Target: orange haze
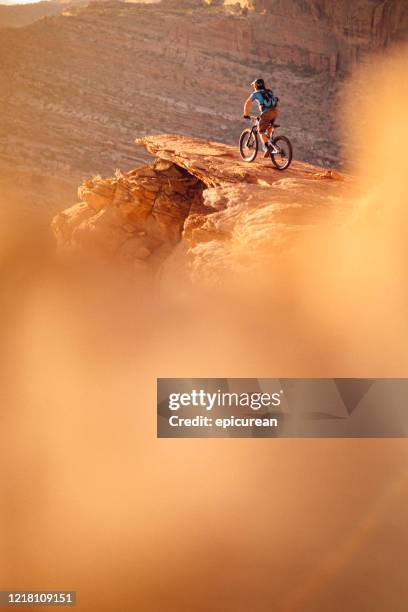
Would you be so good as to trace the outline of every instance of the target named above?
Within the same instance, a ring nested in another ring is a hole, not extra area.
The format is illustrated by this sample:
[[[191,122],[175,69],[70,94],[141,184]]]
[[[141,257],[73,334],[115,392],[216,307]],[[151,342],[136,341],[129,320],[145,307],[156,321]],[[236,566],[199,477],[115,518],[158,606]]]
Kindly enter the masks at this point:
[[[248,439],[156,440],[155,435],[155,377],[160,376],[202,377],[353,376],[407,376],[407,327],[406,316],[408,155],[408,109],[407,53],[365,69],[363,99],[345,133],[344,142],[366,143],[359,162],[354,211],[347,226],[297,243],[285,260],[220,288],[168,281],[158,292],[136,285],[118,270],[55,256],[52,244],[41,230],[10,215],[2,230],[1,365],[3,370],[0,450],[1,520],[0,572],[2,589],[78,590],[78,610],[153,611],[291,612],[406,611],[408,598],[406,571],[408,448],[404,440],[284,440]]]

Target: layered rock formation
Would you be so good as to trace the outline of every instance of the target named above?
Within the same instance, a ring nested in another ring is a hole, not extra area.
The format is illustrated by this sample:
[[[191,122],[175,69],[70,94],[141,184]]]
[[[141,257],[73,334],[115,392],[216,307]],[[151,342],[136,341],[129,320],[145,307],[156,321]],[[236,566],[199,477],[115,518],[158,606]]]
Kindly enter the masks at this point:
[[[84,182],[78,191],[80,203],[59,214],[54,220],[52,225],[60,247],[77,249],[103,257],[129,263],[133,266],[145,262],[151,269],[167,257],[181,237],[185,220],[193,210],[201,210],[203,184],[198,178],[171,162],[159,159],[152,164],[143,166],[125,174],[117,172],[115,177],[111,179],[93,178]]]
[[[90,253],[154,273],[173,251],[176,244],[181,242],[185,260],[193,274],[198,273],[216,277],[227,269],[236,269],[237,265],[250,266],[273,252],[284,252],[298,236],[325,223],[331,223],[347,210],[345,196],[349,181],[344,175],[295,161],[283,175],[272,168],[270,161],[264,160],[250,164],[240,161],[235,148],[218,143],[177,136],[152,136],[137,141],[157,158],[154,162],[110,179],[94,178],[85,182],[79,190],[80,203],[56,215],[52,225],[60,247],[82,251],[87,258]]]

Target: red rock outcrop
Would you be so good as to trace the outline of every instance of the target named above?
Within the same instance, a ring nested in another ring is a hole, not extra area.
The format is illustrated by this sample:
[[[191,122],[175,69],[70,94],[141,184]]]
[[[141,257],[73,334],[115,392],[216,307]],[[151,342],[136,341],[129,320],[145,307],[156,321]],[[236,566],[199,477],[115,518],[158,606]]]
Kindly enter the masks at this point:
[[[167,256],[180,239],[185,221],[192,207],[200,205],[202,188],[200,180],[172,162],[159,159],[152,164],[138,168],[123,175],[118,171],[113,179],[103,179],[98,176],[84,182],[78,191],[80,202],[54,218],[52,226],[60,247],[84,251],[88,254],[92,254],[134,265],[143,262],[153,267]]]
[[[293,238],[321,224],[333,221],[333,211],[340,217],[346,207],[344,198],[350,180],[343,175],[295,161],[284,174],[274,170],[268,160],[248,164],[240,160],[236,149],[220,143],[177,136],[152,136],[141,139],[137,142],[156,157],[156,161],[124,174],[119,173],[112,179],[94,178],[85,182],[79,189],[80,203],[56,215],[52,225],[60,247],[80,249],[86,254],[95,253],[122,262],[154,271],[171,254],[178,241],[183,244],[186,261],[194,273],[214,274],[229,267],[236,267],[237,261],[244,265],[256,263],[269,249],[288,249]]]

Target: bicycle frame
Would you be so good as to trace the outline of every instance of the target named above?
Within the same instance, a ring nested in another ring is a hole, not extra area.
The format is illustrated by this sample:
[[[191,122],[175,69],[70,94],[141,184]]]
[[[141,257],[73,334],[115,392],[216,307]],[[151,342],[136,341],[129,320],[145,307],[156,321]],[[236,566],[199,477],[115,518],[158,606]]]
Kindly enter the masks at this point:
[[[252,137],[252,135],[255,135],[256,138],[259,133],[258,129],[258,125],[259,121],[258,118],[252,118],[252,124],[250,137]]]
[[[251,138],[253,134],[258,135],[259,135],[259,123],[260,117],[258,116],[251,116],[252,123],[251,132]],[[270,140],[272,137],[274,132],[274,128],[272,124],[269,126],[268,124],[267,132]]]

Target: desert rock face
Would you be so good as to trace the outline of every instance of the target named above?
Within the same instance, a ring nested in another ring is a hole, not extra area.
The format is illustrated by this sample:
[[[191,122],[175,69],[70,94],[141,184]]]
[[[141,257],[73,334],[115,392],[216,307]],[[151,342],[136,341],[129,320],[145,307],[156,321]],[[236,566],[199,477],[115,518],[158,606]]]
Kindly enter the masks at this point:
[[[84,182],[78,191],[80,202],[55,217],[52,226],[60,247],[80,250],[133,265],[145,262],[149,267],[153,267],[170,253],[175,244],[180,240],[184,223],[192,208],[200,206],[203,185],[200,180],[172,162],[158,159],[152,164],[143,166],[125,174],[117,172],[115,177],[111,179],[93,178]]]
[[[255,2],[245,11],[236,3],[223,7],[218,3],[184,3],[145,4],[114,2],[94,2],[85,7],[69,8],[61,15],[44,18],[24,28],[2,30],[0,38],[0,174],[14,187],[17,183],[23,198],[35,203],[40,199],[54,213],[67,201],[67,190],[57,200],[51,182],[69,181],[73,199],[77,184],[88,176],[101,172],[108,176],[116,166],[126,171],[149,158],[145,152],[135,153],[134,137],[154,133],[176,133],[208,138],[230,144],[236,143],[242,128],[242,105],[249,92],[249,83],[261,74],[278,94],[282,102],[281,121],[293,142],[297,159],[320,165],[339,166],[342,161],[336,124],[337,97],[343,76],[372,53],[406,37],[408,32],[406,0],[368,1],[337,3],[320,0]]]
[[[333,223],[333,212],[337,206],[338,220],[347,208],[345,196],[349,182],[348,178],[336,172],[323,170],[311,165],[295,161],[284,174],[272,169],[270,161],[264,160],[250,164],[240,161],[235,148],[219,143],[178,136],[153,136],[141,139],[137,142],[157,158],[154,162],[124,174],[119,172],[111,179],[94,178],[84,182],[79,191],[80,202],[55,217],[52,226],[60,248],[79,250],[87,257],[92,253],[141,269],[156,271],[172,252],[176,244],[181,243],[185,259],[193,275],[198,272],[217,277],[218,272],[241,265],[250,266],[272,250],[284,253],[298,235],[327,222]]]
[[[330,0],[294,0],[290,3],[283,0],[242,0],[241,5],[247,7],[255,13],[261,13],[269,24],[274,26],[274,47],[279,36],[283,34],[285,51],[289,41],[293,42],[289,54],[289,61],[294,61],[298,64],[304,62],[307,66],[317,69],[327,68],[333,76],[342,72],[349,72],[353,65],[364,60],[371,51],[383,48],[392,42],[407,40],[408,16],[408,5],[400,0],[367,0],[334,2]],[[287,36],[287,31],[292,33],[293,38]]]

